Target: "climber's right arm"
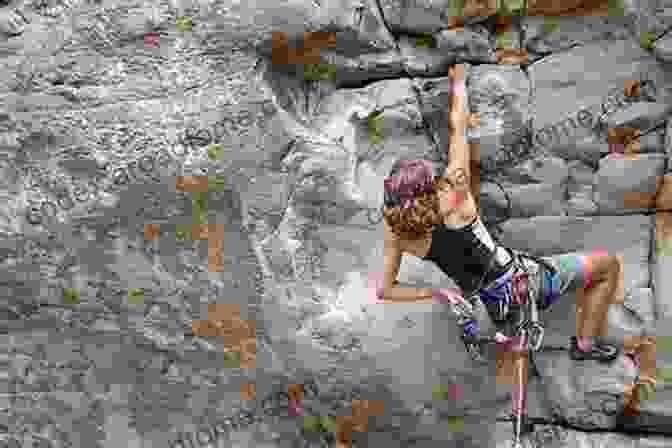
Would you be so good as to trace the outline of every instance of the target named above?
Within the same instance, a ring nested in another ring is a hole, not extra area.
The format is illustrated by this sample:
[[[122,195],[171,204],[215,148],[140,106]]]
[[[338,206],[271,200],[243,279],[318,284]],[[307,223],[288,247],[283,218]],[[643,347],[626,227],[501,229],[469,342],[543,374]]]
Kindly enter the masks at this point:
[[[398,286],[397,278],[401,264],[402,252],[400,242],[398,238],[392,231],[389,225],[385,221],[384,254],[384,268],[382,289],[379,293],[379,299],[384,301],[397,302],[432,303],[432,288],[427,288],[405,287]]]

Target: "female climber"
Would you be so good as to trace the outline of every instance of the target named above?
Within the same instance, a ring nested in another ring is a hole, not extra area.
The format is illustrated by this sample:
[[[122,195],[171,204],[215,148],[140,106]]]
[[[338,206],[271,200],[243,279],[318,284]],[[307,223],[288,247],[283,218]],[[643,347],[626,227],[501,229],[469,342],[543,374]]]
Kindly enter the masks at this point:
[[[477,189],[470,176],[472,159],[466,139],[466,129],[476,117],[466,110],[464,65],[460,64],[450,68],[454,91],[449,120],[452,129],[449,145],[449,162],[442,175],[435,175],[431,162],[423,160],[401,160],[396,162],[384,182],[384,273],[379,299],[392,302],[439,302],[449,304],[458,318],[465,344],[472,357],[480,354],[480,345],[466,342],[477,340],[479,330],[470,301],[481,299],[491,316],[497,315],[500,304],[510,299],[515,257],[531,269],[530,285],[539,280],[538,308],[544,310],[566,293],[577,292],[577,337],[571,336],[569,355],[573,360],[613,361],[618,355],[618,348],[601,339],[606,336],[608,309],[614,298],[621,269],[617,257],[603,252],[588,254],[537,257],[496,244],[481,220],[478,206],[471,189]],[[399,286],[397,278],[403,253],[409,254],[434,263],[455,281],[462,293],[457,295],[446,289],[416,288]]]
[[[495,323],[516,323],[521,315],[515,316],[508,304],[535,303],[543,311],[567,292],[577,292],[577,337],[571,336],[569,355],[575,361],[592,360],[604,363],[616,360],[618,348],[600,339],[606,335],[608,310],[618,286],[620,267],[617,257],[604,253],[537,257],[505,247],[495,242],[481,221],[478,203],[478,182],[471,175],[472,155],[466,140],[466,129],[477,118],[466,112],[464,66],[460,64],[449,69],[454,89],[449,119],[452,130],[449,143],[449,162],[442,175],[435,175],[432,163],[424,160],[398,160],[384,182],[384,269],[382,285],[377,292],[380,300],[393,302],[444,303],[449,305],[461,329],[461,337],[470,356],[476,360],[483,360],[479,327],[474,311],[476,301],[481,300]],[[527,413],[527,338],[509,338],[499,332],[494,339],[505,344],[513,365],[513,404],[514,446],[520,447],[520,436],[533,432]],[[397,279],[403,254],[409,254],[434,263],[456,282],[459,290],[408,287],[400,286]],[[520,289],[519,278],[527,278],[527,289]],[[527,294],[519,292],[527,290],[529,302],[522,302]]]

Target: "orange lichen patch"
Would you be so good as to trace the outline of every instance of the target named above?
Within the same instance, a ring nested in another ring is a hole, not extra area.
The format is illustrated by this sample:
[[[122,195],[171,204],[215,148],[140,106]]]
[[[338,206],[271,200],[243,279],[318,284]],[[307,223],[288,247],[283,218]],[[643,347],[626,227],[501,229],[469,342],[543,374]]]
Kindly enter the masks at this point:
[[[272,32],[272,62],[275,64],[318,64],[321,62],[320,57],[320,50],[323,48],[335,48],[336,44],[336,34],[333,32],[314,32],[305,34],[303,48],[290,48],[287,34],[283,32]]]
[[[207,224],[210,226],[208,230],[208,270],[211,272],[224,272],[224,228],[223,224]]]
[[[160,224],[145,224],[144,227],[144,236],[145,240],[152,241],[160,239]]]
[[[352,438],[355,424],[354,420],[352,416],[336,416],[336,423],[337,429],[335,437],[337,443],[337,447],[348,448],[352,446]]]
[[[247,401],[256,399],[256,384],[254,383],[246,383],[241,385],[241,399]]]
[[[660,212],[656,214],[656,240],[661,243],[668,240],[672,240],[672,212]]]
[[[495,15],[495,33],[497,34],[505,32],[513,31],[514,23],[514,17],[509,15]]]
[[[636,209],[643,208],[652,209],[655,207],[655,203],[656,191],[652,192],[624,192],[624,207],[627,209]]]
[[[224,321],[233,318],[240,318],[241,313],[241,309],[239,304],[229,304],[216,303],[208,305],[208,319],[216,321]]]
[[[627,159],[637,159],[641,150],[641,143],[640,138],[641,134],[640,129],[624,127],[608,128],[607,141],[609,145],[610,152],[621,154]]]
[[[240,362],[241,368],[256,368],[257,344],[256,338],[252,338],[244,341],[240,344],[236,346],[236,351],[239,351],[241,355]]]
[[[625,80],[624,93],[627,98],[628,97],[639,96],[641,92],[641,82],[638,80]]]
[[[195,240],[208,240],[209,231],[209,224],[194,224],[192,227],[192,239]]]
[[[668,174],[659,178],[658,187],[655,203],[656,211],[659,212],[672,212],[672,175]]]
[[[336,32],[318,31],[316,32],[306,32],[304,38],[304,48],[336,48]]]
[[[191,193],[208,193],[208,176],[177,176],[176,189],[177,191]]]
[[[380,400],[353,400],[352,405],[353,430],[360,432],[366,432],[368,428],[368,417],[383,416],[384,410],[384,403]]]
[[[217,326],[213,322],[209,320],[192,320],[192,328],[193,334],[199,337],[213,337],[219,335],[219,330]]]
[[[610,0],[565,0],[561,1],[555,0],[528,0],[528,10],[527,15],[532,16],[542,15],[557,16],[594,16],[611,15]]]
[[[498,7],[498,0],[465,0],[463,12],[465,17],[474,16],[480,16],[482,17],[495,15],[497,11]]]
[[[297,401],[299,402],[303,401],[305,395],[304,392],[304,384],[291,384],[287,386],[287,391],[289,400]]]
[[[656,354],[656,338],[653,336],[626,336],[624,339],[624,352],[629,353],[637,353],[639,356],[639,378],[638,383],[626,386],[624,391],[625,401],[624,415],[638,415],[640,412],[641,395],[640,384],[647,384],[651,385],[655,388],[657,381]]]
[[[501,65],[516,65],[527,64],[529,60],[527,50],[524,48],[504,48],[496,50],[496,55],[497,63]]]

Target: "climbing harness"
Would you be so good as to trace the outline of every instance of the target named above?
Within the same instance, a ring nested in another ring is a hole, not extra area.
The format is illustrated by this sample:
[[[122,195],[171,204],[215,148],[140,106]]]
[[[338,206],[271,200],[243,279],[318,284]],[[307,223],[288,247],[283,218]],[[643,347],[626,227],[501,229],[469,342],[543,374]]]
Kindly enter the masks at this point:
[[[527,351],[529,355],[528,360],[534,366],[533,354],[541,349],[544,336],[544,328],[539,318],[539,304],[543,294],[544,269],[548,269],[552,274],[556,272],[555,268],[542,259],[529,254],[511,250],[513,259],[512,265],[506,273],[484,288],[480,287],[470,295],[470,300],[480,299],[484,304],[490,316],[498,330],[511,341],[515,341],[516,351]],[[522,435],[531,432],[531,425],[526,415],[527,391],[522,378],[516,382],[517,394],[513,397],[517,400],[515,410],[511,420],[513,424],[513,443],[516,448],[522,447],[521,442]],[[525,263],[526,258],[536,262],[539,270],[535,275],[531,275],[530,271]],[[479,338],[478,342],[472,340],[471,345],[478,346],[479,342],[487,338]],[[467,351],[471,354],[479,351],[468,346]]]

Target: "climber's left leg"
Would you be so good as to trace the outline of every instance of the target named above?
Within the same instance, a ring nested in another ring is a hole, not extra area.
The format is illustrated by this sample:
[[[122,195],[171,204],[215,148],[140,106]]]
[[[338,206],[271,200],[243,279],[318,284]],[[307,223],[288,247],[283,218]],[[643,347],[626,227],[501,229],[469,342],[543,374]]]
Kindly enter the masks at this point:
[[[601,252],[594,252],[590,255],[576,254],[568,254],[543,258],[556,268],[555,276],[548,272],[544,276],[542,309],[557,301],[563,294],[575,292],[577,301],[577,337],[573,337],[571,341],[570,356],[575,360],[581,360],[592,359],[604,362],[612,361],[618,354],[618,350],[615,346],[604,343],[596,338],[606,336],[609,305],[613,304],[620,273],[620,267],[617,257]]]

